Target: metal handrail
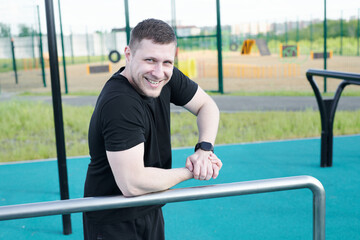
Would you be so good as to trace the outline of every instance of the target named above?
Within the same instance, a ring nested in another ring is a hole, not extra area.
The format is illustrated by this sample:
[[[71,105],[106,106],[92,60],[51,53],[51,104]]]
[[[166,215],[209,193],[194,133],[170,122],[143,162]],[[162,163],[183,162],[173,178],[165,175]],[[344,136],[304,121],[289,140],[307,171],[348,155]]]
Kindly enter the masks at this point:
[[[4,206],[0,207],[0,220],[5,220],[34,217],[72,213],[90,211],[130,207],[170,203],[175,202],[188,201],[204,199],[261,193],[307,188],[311,190],[313,194],[313,240],[325,240],[325,191],[320,181],[313,177],[309,176],[296,176],[289,177],[250,181],[205,186],[176,189],[129,198],[119,196],[95,197],[45,202]]]

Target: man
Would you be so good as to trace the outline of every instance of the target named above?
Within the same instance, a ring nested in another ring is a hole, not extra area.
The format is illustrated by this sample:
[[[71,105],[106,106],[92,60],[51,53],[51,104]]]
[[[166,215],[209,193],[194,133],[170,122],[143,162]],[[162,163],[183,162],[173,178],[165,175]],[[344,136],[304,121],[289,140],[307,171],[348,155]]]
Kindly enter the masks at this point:
[[[139,23],[132,31],[129,45],[125,49],[126,66],[113,75],[105,85],[98,99],[89,127],[89,145],[91,160],[88,170],[85,185],[85,197],[113,195],[122,195],[129,197],[165,190],[183,181],[193,178],[200,180],[207,180],[217,177],[222,166],[221,162],[213,152],[213,147],[217,133],[219,118],[219,111],[213,100],[196,84],[174,67],[174,63],[176,48],[176,37],[171,27],[163,21],[152,19],[148,19]],[[148,239],[159,240],[164,239],[164,226],[161,205],[138,207],[89,212],[84,213],[84,239]],[[199,133],[199,142],[195,148],[195,153],[188,157],[183,168],[171,168],[170,109],[170,102],[184,107],[197,116],[197,121]]]

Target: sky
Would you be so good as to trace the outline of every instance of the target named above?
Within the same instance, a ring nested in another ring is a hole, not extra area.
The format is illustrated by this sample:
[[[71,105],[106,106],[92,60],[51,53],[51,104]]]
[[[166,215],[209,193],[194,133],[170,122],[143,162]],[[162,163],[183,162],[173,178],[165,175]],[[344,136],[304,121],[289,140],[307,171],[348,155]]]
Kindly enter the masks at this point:
[[[324,0],[256,0],[252,1],[232,0],[220,0],[221,20],[222,25],[230,25],[267,22],[278,22],[302,20],[318,19],[322,20],[324,16]],[[99,1],[91,0],[59,0],[60,2],[62,25],[65,34],[71,32],[80,33],[96,31],[111,31],[112,28],[120,28],[125,26],[125,19],[124,0],[103,0]],[[16,33],[19,23],[38,26],[36,7],[34,6],[39,5],[40,13],[40,21],[44,32],[46,31],[45,0],[0,0],[0,23],[10,24],[12,32]],[[175,2],[177,25],[213,26],[216,26],[216,0],[173,0]],[[133,26],[138,22],[146,18],[157,18],[167,21],[171,20],[171,0],[128,0],[129,4],[130,21],[130,25]],[[342,14],[345,19],[351,16],[358,16],[360,7],[360,0],[327,0],[327,17],[331,19],[339,19]],[[53,0],[56,26],[59,27],[58,0]]]

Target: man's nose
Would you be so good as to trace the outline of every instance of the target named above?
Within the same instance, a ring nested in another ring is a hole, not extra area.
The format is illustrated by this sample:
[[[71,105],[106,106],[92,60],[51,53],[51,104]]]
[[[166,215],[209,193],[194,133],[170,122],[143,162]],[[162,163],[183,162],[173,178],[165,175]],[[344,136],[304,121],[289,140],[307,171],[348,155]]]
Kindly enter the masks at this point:
[[[156,64],[154,69],[153,71],[153,75],[158,78],[162,78],[164,75],[164,70],[162,64]]]

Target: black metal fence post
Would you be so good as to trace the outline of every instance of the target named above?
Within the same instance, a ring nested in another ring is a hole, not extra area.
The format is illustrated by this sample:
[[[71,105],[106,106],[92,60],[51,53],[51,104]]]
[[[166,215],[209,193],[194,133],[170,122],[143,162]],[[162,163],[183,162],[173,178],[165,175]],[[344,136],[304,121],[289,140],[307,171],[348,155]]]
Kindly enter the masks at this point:
[[[18,80],[17,67],[16,62],[15,51],[14,40],[15,39],[11,38],[11,47],[12,57],[13,67],[15,78],[15,83],[18,84]]]
[[[65,146],[64,129],[63,122],[62,107],[60,85],[59,68],[57,50],[56,38],[56,34],[54,16],[53,0],[45,0],[47,27],[48,38],[49,54],[50,63],[51,79],[52,97],[54,117],[55,126],[56,144],[57,150],[60,190],[61,200],[65,200],[69,199],[69,193],[67,172],[66,155]],[[65,214],[67,215],[62,215],[63,225],[63,233],[67,235],[72,233],[71,223],[71,219],[69,214]]]

